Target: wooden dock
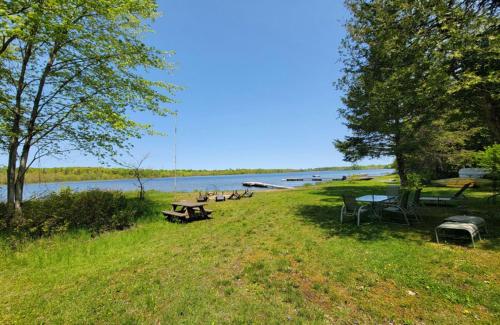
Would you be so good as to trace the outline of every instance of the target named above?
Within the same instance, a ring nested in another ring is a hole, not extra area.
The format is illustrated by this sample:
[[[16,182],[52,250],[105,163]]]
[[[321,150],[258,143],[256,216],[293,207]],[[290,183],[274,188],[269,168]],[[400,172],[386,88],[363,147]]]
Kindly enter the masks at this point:
[[[284,189],[292,189],[292,187],[289,187],[271,184],[259,182],[244,182],[242,185],[246,187],[256,187],[265,188]]]

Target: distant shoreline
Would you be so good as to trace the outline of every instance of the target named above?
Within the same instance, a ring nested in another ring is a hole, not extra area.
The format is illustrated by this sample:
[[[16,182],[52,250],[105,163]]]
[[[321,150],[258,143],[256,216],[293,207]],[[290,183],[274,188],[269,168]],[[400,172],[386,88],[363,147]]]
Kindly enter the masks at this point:
[[[37,183],[58,182],[111,180],[128,179],[133,179],[134,175],[130,169],[120,168],[92,167],[57,167],[53,168],[33,168],[29,170],[26,176],[26,183]],[[267,174],[278,173],[301,172],[335,171],[350,170],[391,169],[390,165],[367,165],[363,166],[327,167],[299,169],[236,169],[214,170],[177,170],[175,173],[174,170],[146,169],[142,170],[143,178],[164,178],[168,177],[213,176],[249,174]],[[6,172],[5,168],[1,168],[2,177],[0,179],[0,184],[6,184]]]

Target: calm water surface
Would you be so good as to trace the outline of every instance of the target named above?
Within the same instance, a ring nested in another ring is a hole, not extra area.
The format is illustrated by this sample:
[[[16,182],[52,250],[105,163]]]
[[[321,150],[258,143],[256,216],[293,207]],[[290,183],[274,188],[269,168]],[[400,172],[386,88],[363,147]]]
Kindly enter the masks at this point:
[[[147,190],[154,190],[167,192],[180,191],[178,192],[206,191],[218,191],[239,190],[244,189],[242,182],[261,182],[290,187],[302,186],[306,183],[313,183],[312,181],[298,182],[289,182],[282,180],[286,178],[311,178],[314,174],[324,178],[338,178],[355,174],[366,174],[372,176],[386,175],[395,171],[390,169],[372,169],[370,170],[354,170],[332,171],[308,172],[279,173],[267,174],[248,174],[216,176],[204,176],[182,177],[177,178],[175,189],[174,186],[174,178],[165,178],[145,179],[145,186]],[[29,184],[25,184],[25,197],[35,197],[44,195],[68,187],[76,191],[92,189],[113,190],[128,191],[137,190],[137,182],[131,179],[123,180],[89,181],[64,182]],[[0,186],[0,198],[5,199],[5,186]],[[253,190],[259,190],[257,187]]]

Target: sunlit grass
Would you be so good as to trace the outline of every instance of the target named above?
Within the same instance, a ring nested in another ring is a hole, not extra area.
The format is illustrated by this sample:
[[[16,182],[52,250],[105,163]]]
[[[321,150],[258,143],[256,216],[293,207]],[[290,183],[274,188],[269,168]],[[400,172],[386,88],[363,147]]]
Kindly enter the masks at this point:
[[[358,228],[351,222],[341,225],[337,222],[341,204],[339,195],[346,191],[358,194],[381,193],[387,184],[376,181],[364,182],[336,182],[294,190],[259,193],[252,199],[212,204],[208,207],[214,211],[214,219],[184,224],[166,223],[158,212],[172,201],[174,195],[155,192],[148,193],[148,197],[157,204],[154,215],[126,231],[110,232],[94,238],[83,231],[28,243],[14,251],[2,243],[0,266],[0,323],[226,323],[343,322],[376,323],[394,321],[398,323],[493,323],[500,315],[499,254],[497,233],[500,229],[498,207],[485,205],[483,199],[488,193],[475,190],[470,192],[467,209],[486,218],[491,234],[474,249],[468,247],[433,243],[432,227],[445,217],[457,212],[449,209],[426,209],[426,223],[412,227],[381,223],[365,224]],[[451,195],[457,189],[425,189]],[[178,194],[175,199],[195,197],[191,194]]]

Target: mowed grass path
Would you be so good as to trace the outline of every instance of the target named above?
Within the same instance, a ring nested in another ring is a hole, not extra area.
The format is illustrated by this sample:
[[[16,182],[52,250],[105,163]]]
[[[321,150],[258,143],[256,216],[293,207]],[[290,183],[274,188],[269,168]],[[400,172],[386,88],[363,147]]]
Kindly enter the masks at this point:
[[[157,213],[129,230],[104,234],[95,238],[84,232],[34,241],[13,252],[4,246],[0,252],[0,323],[81,323],[122,324],[153,323],[158,324],[257,323],[268,324],[301,323],[420,323],[457,324],[472,323],[494,323],[500,318],[500,257],[498,235],[500,228],[498,209],[489,206],[486,215],[491,235],[474,249],[460,246],[433,243],[431,228],[446,216],[453,214],[453,210],[442,209],[427,217],[425,224],[414,227],[376,223],[355,227],[352,222],[340,226],[338,220],[341,204],[339,194],[346,191],[358,194],[383,193],[386,185],[373,181],[355,183],[341,182],[287,191],[259,193],[252,199],[212,204],[208,208],[215,210],[213,219],[184,224],[166,223],[159,213],[173,198],[171,194],[149,193],[149,198],[158,204]],[[476,191],[470,193],[473,209],[481,210],[484,204],[478,199],[487,194]],[[194,194],[182,194],[175,198],[193,198]],[[451,193],[456,189],[442,189],[439,191]]]

